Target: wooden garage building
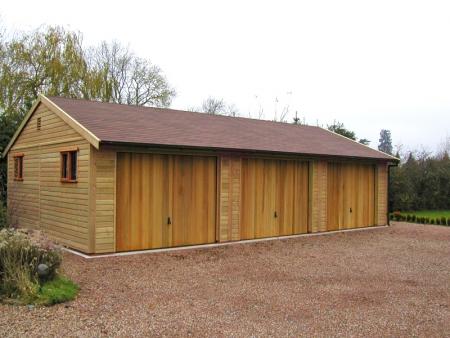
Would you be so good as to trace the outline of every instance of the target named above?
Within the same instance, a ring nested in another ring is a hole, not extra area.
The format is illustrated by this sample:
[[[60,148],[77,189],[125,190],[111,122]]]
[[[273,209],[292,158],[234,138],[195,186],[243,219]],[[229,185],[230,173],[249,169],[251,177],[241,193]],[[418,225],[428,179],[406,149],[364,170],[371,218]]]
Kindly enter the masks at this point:
[[[8,209],[12,218],[21,226],[41,229],[60,243],[86,253],[104,253],[231,241],[327,231],[387,224],[387,182],[389,165],[397,163],[397,159],[321,128],[258,120],[220,116],[158,108],[141,107],[44,96],[40,95],[2,155],[8,157]]]

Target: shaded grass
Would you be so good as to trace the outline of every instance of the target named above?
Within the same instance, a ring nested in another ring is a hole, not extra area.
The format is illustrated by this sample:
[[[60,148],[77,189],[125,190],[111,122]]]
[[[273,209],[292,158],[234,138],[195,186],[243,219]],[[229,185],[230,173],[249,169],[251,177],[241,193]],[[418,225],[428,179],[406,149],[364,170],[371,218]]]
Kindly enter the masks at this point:
[[[36,301],[34,303],[42,305],[52,305],[69,301],[74,299],[78,293],[79,289],[78,285],[66,277],[58,276],[52,280],[47,282],[40,287],[37,297]]]

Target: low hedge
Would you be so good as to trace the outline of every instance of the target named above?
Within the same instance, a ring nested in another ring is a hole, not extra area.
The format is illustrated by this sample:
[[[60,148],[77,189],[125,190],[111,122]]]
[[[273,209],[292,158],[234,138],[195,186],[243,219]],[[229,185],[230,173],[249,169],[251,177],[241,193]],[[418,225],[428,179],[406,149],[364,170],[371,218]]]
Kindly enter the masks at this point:
[[[420,216],[420,217],[413,214],[406,214],[406,215],[398,211],[395,211],[389,215],[390,220],[401,221],[423,224],[434,224],[439,225],[450,226],[450,218],[442,217],[444,216],[440,217],[433,218]]]

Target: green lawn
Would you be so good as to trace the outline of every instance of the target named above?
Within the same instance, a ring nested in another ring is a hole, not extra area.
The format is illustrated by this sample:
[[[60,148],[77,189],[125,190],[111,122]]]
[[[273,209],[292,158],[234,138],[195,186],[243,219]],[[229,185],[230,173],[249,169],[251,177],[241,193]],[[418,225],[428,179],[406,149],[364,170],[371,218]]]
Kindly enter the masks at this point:
[[[65,277],[58,276],[53,280],[49,281],[44,284],[40,289],[37,297],[36,304],[47,305],[51,305],[64,302],[69,301],[74,299],[78,293],[79,289],[78,285],[73,282],[69,279]]]
[[[417,211],[401,212],[402,215],[415,215],[421,217],[438,218],[443,217],[450,218],[450,210],[424,210],[420,211]]]

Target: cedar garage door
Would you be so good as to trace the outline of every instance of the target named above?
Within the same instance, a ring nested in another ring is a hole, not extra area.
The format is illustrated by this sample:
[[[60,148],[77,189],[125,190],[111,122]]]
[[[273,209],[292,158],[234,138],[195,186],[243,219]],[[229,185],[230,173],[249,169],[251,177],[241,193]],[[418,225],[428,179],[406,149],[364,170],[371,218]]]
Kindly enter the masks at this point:
[[[327,217],[328,219],[327,230],[334,230],[363,227],[372,226],[375,224],[375,166],[370,164],[340,163],[329,163],[327,183],[328,187],[327,204]]]
[[[123,251],[211,243],[215,241],[216,193],[216,157],[211,157],[132,153],[117,153],[117,174],[116,247],[117,251]]]
[[[307,233],[308,213],[308,163],[292,160],[246,159],[242,159],[242,182],[241,232],[241,239],[249,239]]]

